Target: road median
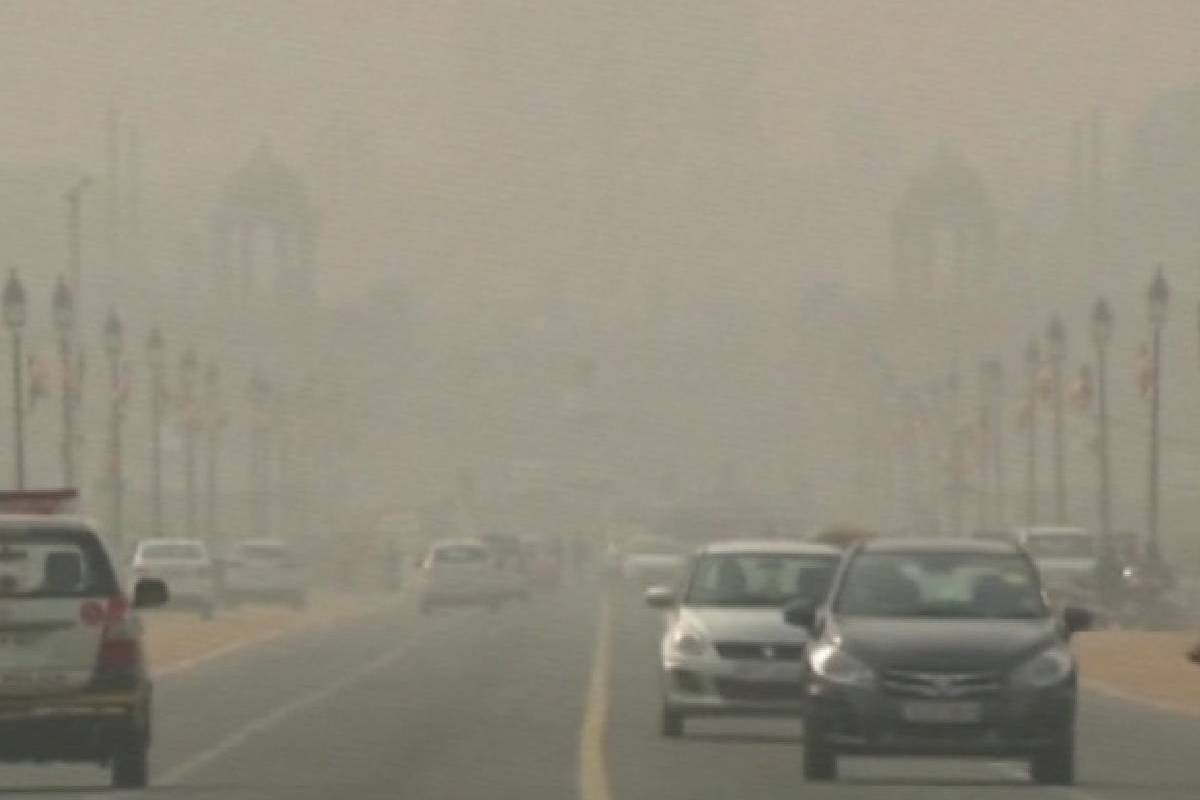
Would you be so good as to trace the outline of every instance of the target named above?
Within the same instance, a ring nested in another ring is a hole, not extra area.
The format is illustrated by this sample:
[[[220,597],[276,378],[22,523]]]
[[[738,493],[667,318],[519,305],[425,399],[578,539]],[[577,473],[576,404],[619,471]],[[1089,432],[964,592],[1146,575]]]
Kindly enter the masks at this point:
[[[314,631],[338,622],[364,616],[399,603],[399,595],[316,592],[311,595],[305,611],[295,611],[284,607],[260,605],[243,605],[234,610],[220,610],[213,619],[205,620],[195,614],[170,610],[150,612],[143,615],[146,633],[147,654],[153,673],[160,676],[182,671],[243,648],[285,636]]]

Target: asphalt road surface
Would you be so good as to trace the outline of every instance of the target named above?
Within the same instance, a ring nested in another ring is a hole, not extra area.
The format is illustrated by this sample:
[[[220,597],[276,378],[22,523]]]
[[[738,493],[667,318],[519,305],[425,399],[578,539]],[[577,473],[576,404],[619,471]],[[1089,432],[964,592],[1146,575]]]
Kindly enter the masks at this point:
[[[618,594],[604,613],[599,591],[566,591],[498,611],[466,610],[421,617],[407,610],[373,618],[350,628],[274,642],[159,680],[153,760],[155,786],[146,792],[110,793],[105,771],[79,766],[0,767],[0,791],[7,796],[226,798],[382,798],[524,800],[755,800],[759,798],[1035,798],[1196,800],[1200,795],[1200,723],[1089,695],[1084,702],[1080,731],[1080,785],[1067,790],[1029,786],[1019,763],[854,758],[843,762],[843,781],[828,785],[805,785],[800,773],[801,724],[784,721],[713,720],[690,723],[686,737],[671,742],[658,737],[655,661],[659,620],[633,593]]]

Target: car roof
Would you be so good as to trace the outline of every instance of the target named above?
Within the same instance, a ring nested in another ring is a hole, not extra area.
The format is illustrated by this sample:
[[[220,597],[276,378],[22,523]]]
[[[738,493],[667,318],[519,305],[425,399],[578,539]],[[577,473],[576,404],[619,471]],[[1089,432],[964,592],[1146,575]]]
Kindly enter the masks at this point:
[[[712,542],[702,547],[699,552],[703,554],[777,554],[800,555],[826,555],[834,557],[840,556],[842,551],[835,547],[810,541],[779,539],[733,539]]]
[[[60,530],[66,528],[96,532],[95,524],[88,518],[76,515],[20,514],[0,514],[0,530],[7,529],[51,529]]]
[[[866,542],[861,545],[861,552],[885,552],[908,553],[935,552],[959,553],[1010,554],[1021,552],[1015,542],[987,539],[976,539],[952,537],[883,537]]]

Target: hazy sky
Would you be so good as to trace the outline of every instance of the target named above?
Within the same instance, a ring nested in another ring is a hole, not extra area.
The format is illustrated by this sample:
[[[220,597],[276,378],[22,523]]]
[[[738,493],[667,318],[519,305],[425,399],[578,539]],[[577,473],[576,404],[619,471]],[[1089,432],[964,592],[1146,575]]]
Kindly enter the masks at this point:
[[[1132,116],[1162,90],[1200,81],[1200,4],[1189,2],[779,2],[475,2],[49,2],[0,3],[0,73],[7,77],[0,98],[0,164],[75,163],[102,172],[105,106],[113,102],[141,127],[148,198],[187,191],[202,197],[260,142],[267,141],[308,177],[326,216],[325,253],[336,258],[352,243],[366,248],[368,266],[387,268],[388,246],[380,224],[399,215],[420,219],[424,186],[468,170],[471,159],[536,156],[540,129],[549,137],[571,137],[588,126],[589,88],[616,89],[605,81],[644,83],[646,95],[665,100],[736,72],[750,82],[714,94],[716,117],[731,91],[747,93],[746,105],[726,110],[757,129],[769,162],[824,168],[834,154],[836,136],[879,136],[898,166],[908,170],[942,140],[956,143],[1006,193],[1023,198],[1039,171],[1061,171],[1070,121],[1094,102],[1108,107],[1118,143]],[[513,152],[524,136],[531,153]]]

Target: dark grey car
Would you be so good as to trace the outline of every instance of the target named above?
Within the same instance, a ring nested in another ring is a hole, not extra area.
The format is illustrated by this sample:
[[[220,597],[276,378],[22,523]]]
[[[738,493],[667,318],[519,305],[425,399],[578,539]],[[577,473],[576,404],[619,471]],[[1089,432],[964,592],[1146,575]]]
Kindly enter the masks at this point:
[[[1028,759],[1035,782],[1068,785],[1074,777],[1074,736],[1077,687],[1076,664],[1066,642],[1071,634],[1089,624],[1088,612],[1069,608],[1061,619],[1049,609],[1032,559],[1014,543],[936,539],[883,539],[859,545],[847,557],[822,608],[798,602],[784,611],[790,622],[809,628],[814,639],[807,656],[808,688],[804,767],[809,780],[835,779],[838,755],[915,755],[1013,757]]]

